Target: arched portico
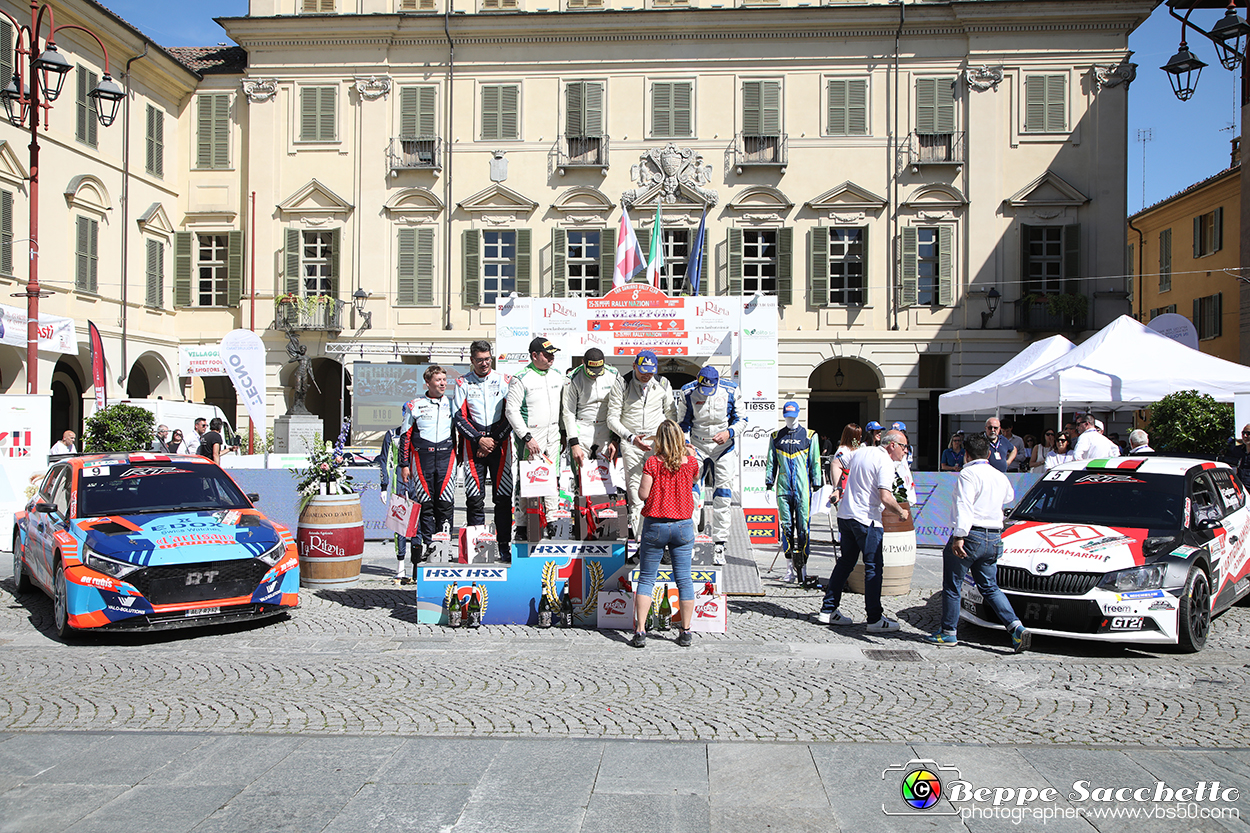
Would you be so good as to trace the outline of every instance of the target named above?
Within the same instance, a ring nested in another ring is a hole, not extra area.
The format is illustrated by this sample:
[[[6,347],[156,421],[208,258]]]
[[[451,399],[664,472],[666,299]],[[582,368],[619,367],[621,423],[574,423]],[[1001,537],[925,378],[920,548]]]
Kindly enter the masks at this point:
[[[813,370],[808,379],[809,403],[808,424],[835,446],[845,425],[852,422],[862,426],[881,417],[880,404],[884,377],[879,367],[863,359],[850,357],[830,358]]]

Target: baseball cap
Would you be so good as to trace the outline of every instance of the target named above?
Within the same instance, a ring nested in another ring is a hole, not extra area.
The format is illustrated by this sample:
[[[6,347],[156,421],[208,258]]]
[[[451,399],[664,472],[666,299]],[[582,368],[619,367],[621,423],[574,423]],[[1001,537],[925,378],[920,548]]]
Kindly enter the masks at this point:
[[[783,407],[782,412],[783,417],[797,417],[800,411],[799,405],[795,401],[791,400],[786,402]]]
[[[903,422],[895,422],[891,425],[893,430],[906,431],[906,424]]]
[[[697,379],[698,389],[701,394],[706,395],[711,395],[715,393],[718,385],[719,373],[714,367],[706,366],[701,371]]]
[[[597,377],[603,374],[606,370],[604,355],[601,349],[595,348],[590,348],[585,352],[583,364],[586,374],[592,377]]]
[[[634,362],[634,366],[639,369],[653,372],[658,369],[658,359],[653,351],[645,350],[638,353]]]
[[[555,347],[549,340],[541,336],[537,336],[531,340],[529,347],[529,353],[537,352],[552,353],[558,352],[559,348]]]
[[[883,430],[883,426],[879,422],[875,421],[870,421],[865,428],[865,430],[872,431]]]
[[[1100,432],[1104,431],[1105,426],[1101,420],[1095,419],[1093,423],[1096,430]]]

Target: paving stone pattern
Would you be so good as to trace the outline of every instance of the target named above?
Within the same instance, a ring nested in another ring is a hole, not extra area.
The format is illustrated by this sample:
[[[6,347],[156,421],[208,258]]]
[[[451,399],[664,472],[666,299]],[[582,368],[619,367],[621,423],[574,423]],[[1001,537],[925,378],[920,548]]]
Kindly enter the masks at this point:
[[[413,592],[382,577],[393,565],[380,545],[362,582],[350,590],[306,592],[295,615],[272,623],[149,635],[114,635],[61,644],[51,636],[51,604],[40,592],[16,596],[10,578],[0,584],[0,731],[80,730],[507,738],[742,740],[1236,747],[1246,745],[1248,724],[1242,700],[1250,674],[1250,609],[1237,607],[1216,621],[1208,648],[1197,655],[1039,638],[1032,653],[1012,655],[1003,633],[963,625],[956,648],[934,648],[920,640],[937,625],[940,601],[932,586],[885,602],[905,625],[901,634],[876,637],[858,626],[834,629],[809,622],[820,601],[819,591],[797,589],[765,576],[767,597],[731,600],[730,634],[697,636],[690,650],[654,637],[644,650],[631,649],[620,632],[493,626],[474,632],[417,624]],[[862,598],[848,594],[842,610],[863,623]],[[915,651],[886,662],[869,658],[873,649]]]

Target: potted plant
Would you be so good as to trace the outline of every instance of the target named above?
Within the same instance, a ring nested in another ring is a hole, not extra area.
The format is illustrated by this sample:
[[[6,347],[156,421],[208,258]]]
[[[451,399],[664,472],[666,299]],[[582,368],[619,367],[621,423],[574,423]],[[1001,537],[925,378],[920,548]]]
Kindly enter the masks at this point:
[[[300,585],[315,588],[344,587],[355,583],[359,579],[364,542],[363,517],[360,498],[348,473],[343,450],[350,432],[350,420],[345,420],[336,443],[322,442],[320,435],[315,436],[307,468],[294,470],[300,501],[300,513],[296,538],[300,561]]]
[[[1061,317],[1071,326],[1083,326],[1087,316],[1088,306],[1088,300],[1086,295],[1064,292],[1046,295],[1046,306],[1048,314]]]

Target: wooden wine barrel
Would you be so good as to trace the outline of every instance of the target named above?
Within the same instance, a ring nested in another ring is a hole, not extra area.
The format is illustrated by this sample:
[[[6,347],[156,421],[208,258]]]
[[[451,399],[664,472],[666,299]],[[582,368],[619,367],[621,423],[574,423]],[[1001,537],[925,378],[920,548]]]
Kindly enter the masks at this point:
[[[364,541],[363,518],[359,494],[315,495],[300,515],[296,539],[299,554],[301,586],[311,588],[336,588],[349,586],[357,582],[360,575]]]
[[[883,573],[882,596],[904,595],[909,593],[916,557],[916,537],[912,515],[909,511],[907,520],[901,520],[894,513],[887,511],[882,515],[883,533]],[[851,592],[863,594],[865,590],[863,562],[861,558],[847,582],[847,587]],[[901,502],[901,506],[909,509],[907,502]]]

